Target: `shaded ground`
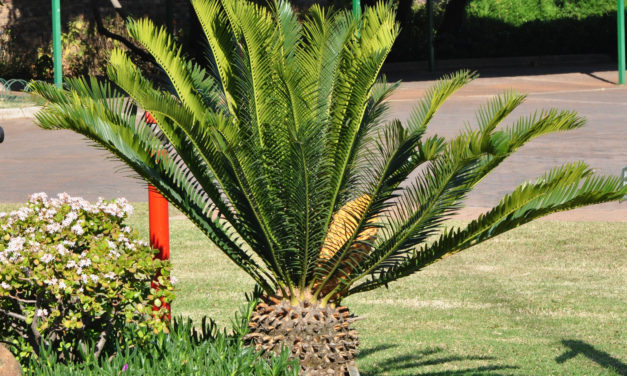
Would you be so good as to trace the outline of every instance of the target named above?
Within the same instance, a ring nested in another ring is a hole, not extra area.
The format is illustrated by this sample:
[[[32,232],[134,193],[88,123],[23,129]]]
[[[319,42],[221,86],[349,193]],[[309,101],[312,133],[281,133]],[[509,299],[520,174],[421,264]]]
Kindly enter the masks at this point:
[[[627,164],[627,125],[624,120],[627,115],[627,88],[615,86],[616,73],[607,66],[585,66],[573,73],[571,67],[560,73],[554,69],[549,72],[527,68],[519,69],[525,75],[517,75],[513,69],[490,70],[458,93],[444,105],[432,123],[429,131],[449,137],[454,135],[468,121],[473,124],[475,110],[491,96],[505,90],[513,89],[530,94],[527,102],[513,114],[507,124],[521,115],[532,113],[535,109],[553,107],[576,110],[588,119],[587,127],[566,133],[545,136],[531,142],[504,163],[470,195],[462,217],[470,217],[497,203],[498,199],[525,180],[533,179],[552,167],[570,161],[585,160],[600,173],[618,175]],[[80,136],[68,131],[45,132],[34,126],[30,118],[2,122],[7,137],[0,147],[0,202],[23,202],[31,192],[45,191],[51,194],[66,191],[73,195],[80,195],[92,200],[100,196],[107,198],[124,196],[133,201],[145,201],[147,196],[145,184],[133,178],[134,174],[115,161],[107,160],[108,153],[91,148]],[[627,204],[613,203],[559,214],[552,219],[627,221]],[[393,116],[405,119],[416,102],[433,81],[405,81],[391,99]],[[417,78],[430,78],[424,75]]]

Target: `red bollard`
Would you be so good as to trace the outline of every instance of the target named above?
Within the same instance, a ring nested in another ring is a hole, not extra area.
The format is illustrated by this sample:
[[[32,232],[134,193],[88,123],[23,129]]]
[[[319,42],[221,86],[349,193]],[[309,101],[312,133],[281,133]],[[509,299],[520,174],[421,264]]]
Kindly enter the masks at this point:
[[[150,184],[148,188],[149,212],[149,222],[150,244],[152,248],[160,250],[156,257],[161,260],[169,260],[170,251],[169,250],[169,234],[168,211],[168,201]],[[158,272],[150,287],[157,289],[159,288],[157,281],[160,273]],[[167,319],[169,322],[171,318],[171,308],[169,303],[163,303],[168,312]],[[160,308],[153,304],[153,311],[158,311]]]
[[[169,243],[169,234],[168,203],[167,199],[160,194],[155,187],[149,184],[148,189],[149,215],[149,224],[150,244],[152,248],[159,250],[159,254],[156,257],[161,260],[169,260],[170,256]],[[149,124],[156,124],[155,120],[147,111],[143,119]],[[163,303],[168,311],[167,320],[171,320],[171,311],[169,303]],[[158,284],[156,280],[160,274],[158,273],[150,286],[158,290]],[[160,308],[153,304],[153,311],[158,311]],[[158,159],[160,156],[156,156]]]
[[[168,201],[150,184],[148,188],[149,212],[150,243],[153,248],[160,250],[160,252],[157,257],[161,260],[169,260],[170,251],[169,250],[169,235],[168,212]]]

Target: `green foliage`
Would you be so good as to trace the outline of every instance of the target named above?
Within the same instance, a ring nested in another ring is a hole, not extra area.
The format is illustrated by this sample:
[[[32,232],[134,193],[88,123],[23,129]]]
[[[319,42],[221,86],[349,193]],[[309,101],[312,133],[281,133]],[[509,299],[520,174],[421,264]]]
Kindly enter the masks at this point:
[[[605,0],[471,0],[467,6],[464,20],[453,30],[441,30],[446,2],[435,2],[435,49],[436,59],[448,59],[573,54],[596,54],[616,55],[616,0]],[[425,4],[419,4],[412,12],[402,29],[398,41],[390,53],[390,60],[397,61],[427,60],[427,17]],[[545,35],[553,35],[553,38],[539,38]]]
[[[443,58],[468,57],[549,55],[594,53],[615,55],[616,47],[616,0],[546,0],[538,1],[504,0],[497,1],[487,0],[472,0],[468,6],[466,19],[456,34],[440,38],[437,55]],[[538,36],[553,35],[553,38],[542,38]]]
[[[32,195],[28,205],[8,213],[0,213],[0,340],[8,343],[18,358],[25,359],[38,352],[41,346],[56,350],[66,362],[89,353],[96,357],[115,348],[120,341],[119,334],[128,323],[136,324],[136,341],[123,343],[127,347],[139,343],[150,333],[167,331],[167,324],[160,318],[167,313],[164,306],[153,312],[153,302],[170,302],[174,299],[173,288],[169,280],[170,263],[154,259],[155,252],[122,222],[133,209],[123,198],[111,202],[101,201],[93,205],[82,199],[61,194],[55,199],[48,199],[44,193]],[[151,287],[151,282],[159,270],[158,291]],[[86,348],[87,344],[94,344],[93,348]]]
[[[51,103],[36,116],[39,126],[49,129],[70,129],[84,135],[111,152],[159,190],[241,268],[248,273],[267,294],[277,293],[294,301],[305,298],[335,304],[348,295],[386,285],[442,258],[544,215],[561,210],[618,199],[627,191],[616,177],[597,177],[582,163],[561,166],[533,183],[525,183],[505,198],[493,211],[467,226],[441,234],[441,224],[461,207],[468,192],[500,163],[528,141],[543,134],[574,129],[583,125],[583,119],[569,111],[547,110],[523,118],[506,128],[499,126],[524,100],[524,96],[510,91],[491,100],[477,112],[476,127],[469,126],[454,139],[424,136],[435,114],[447,98],[475,77],[467,71],[447,76],[425,93],[406,122],[389,119],[385,100],[396,86],[376,78],[398,32],[392,5],[381,3],[364,11],[362,19],[355,19],[350,10],[326,11],[314,5],[300,23],[287,2],[279,1],[270,10],[242,0],[196,0],[192,1],[211,50],[209,62],[190,62],[168,33],[147,20],[129,22],[129,34],[153,55],[170,79],[171,88],[154,86],[120,49],[112,52],[108,74],[112,83],[100,83],[95,80],[69,80],[67,91],[42,83],[33,84],[33,90]],[[343,223],[336,223],[346,237],[329,240],[330,230],[342,208]],[[148,110],[156,120],[156,126],[144,125],[136,108]],[[321,253],[331,242],[337,243],[331,252]],[[168,158],[154,158],[164,149]],[[440,233],[439,241],[427,241]],[[112,89],[114,83],[126,93]]]
[[[93,19],[84,15],[76,15],[64,24],[61,35],[62,45],[62,65],[63,75],[71,77],[85,75],[90,75],[102,77],[106,74],[106,62],[109,52],[114,48],[123,48],[120,42],[102,35]],[[32,39],[32,33],[23,31],[28,29],[18,17],[17,23],[5,25],[0,32],[0,77],[16,77],[42,79],[51,79],[53,75],[53,50],[52,41],[36,41]],[[128,37],[122,17],[104,17],[102,21],[103,27],[112,33],[124,38]],[[155,73],[149,62],[143,62],[137,56],[133,56],[135,62]]]
[[[219,332],[213,322],[203,321],[199,329],[195,328],[191,320],[184,321],[177,317],[173,322],[170,334],[162,333],[151,337],[150,341],[139,347],[116,348],[116,354],[109,358],[86,357],[84,362],[67,364],[59,360],[55,351],[45,347],[38,358],[32,360],[24,367],[28,374],[43,376],[82,376],[87,374],[97,376],[135,375],[140,376],[201,375],[225,375],[294,376],[298,375],[298,366],[288,360],[289,351],[285,350],[279,356],[261,357],[250,348],[244,348],[240,337]],[[124,343],[132,343],[137,341],[135,327],[129,326],[123,332]]]
[[[469,17],[491,18],[500,20],[505,23],[517,26],[520,26],[527,22],[534,21],[549,21],[563,19],[569,19],[578,20],[593,16],[603,15],[612,12],[616,12],[616,1],[612,0],[542,0],[536,1],[514,0],[473,0],[468,4],[467,11]]]

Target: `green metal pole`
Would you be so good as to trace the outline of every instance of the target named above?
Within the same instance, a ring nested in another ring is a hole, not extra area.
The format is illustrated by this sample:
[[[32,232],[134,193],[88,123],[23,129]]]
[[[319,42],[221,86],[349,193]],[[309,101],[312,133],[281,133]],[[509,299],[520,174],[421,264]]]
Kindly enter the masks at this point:
[[[52,19],[53,53],[54,77],[54,82],[56,86],[60,88],[62,85],[62,62],[61,29],[61,17],[60,0],[52,0]]]
[[[434,70],[435,61],[434,54],[434,28],[433,5],[433,0],[427,0],[428,25],[428,67],[431,72]]]
[[[625,84],[625,11],[624,0],[617,0],[617,13],[618,51],[618,62],[619,84]]]
[[[361,19],[361,7],[360,0],[353,0],[352,5],[353,3],[353,12],[357,20]]]

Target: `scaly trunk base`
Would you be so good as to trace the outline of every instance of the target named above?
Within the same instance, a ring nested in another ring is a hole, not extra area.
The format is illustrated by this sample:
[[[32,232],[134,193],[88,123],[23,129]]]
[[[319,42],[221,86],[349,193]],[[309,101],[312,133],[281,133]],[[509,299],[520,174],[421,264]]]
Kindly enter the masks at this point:
[[[290,348],[292,358],[298,359],[301,367],[299,374],[309,376],[345,376],[358,374],[353,360],[358,352],[359,341],[356,331],[350,327],[356,319],[349,311],[347,307],[333,307],[329,305],[323,307],[317,303],[304,300],[295,305],[278,297],[266,297],[256,306],[249,323],[250,333],[244,337],[245,343],[255,346],[256,350],[267,354],[271,352],[278,354],[283,346]]]

